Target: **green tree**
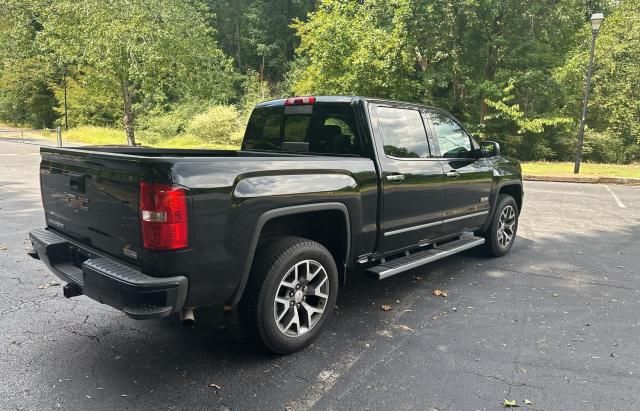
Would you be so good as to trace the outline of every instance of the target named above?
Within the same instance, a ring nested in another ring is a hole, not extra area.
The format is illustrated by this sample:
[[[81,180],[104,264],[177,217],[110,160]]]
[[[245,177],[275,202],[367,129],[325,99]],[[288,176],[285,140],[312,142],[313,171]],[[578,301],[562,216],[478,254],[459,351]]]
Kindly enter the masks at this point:
[[[640,0],[624,0],[606,19],[601,27],[596,45],[594,69],[587,121],[588,131],[586,135],[585,158],[600,161],[628,162],[640,159]],[[579,39],[584,39],[569,55],[564,65],[557,70],[555,74],[558,81],[562,85],[563,111],[567,115],[577,119],[581,112],[582,92],[589,54],[590,26],[585,24],[578,34]]]
[[[563,64],[566,54],[575,44],[575,34],[582,26],[590,11],[581,0],[562,0],[555,2],[508,0],[460,0],[449,2],[430,0],[408,0],[349,2],[334,0],[324,0],[306,22],[298,22],[294,25],[301,40],[289,80],[293,91],[297,93],[359,94],[408,100],[437,106],[450,111],[466,123],[470,130],[481,137],[488,136],[511,144],[513,153],[529,158],[565,158],[568,152],[567,117],[560,109],[563,103],[557,91],[560,86],[552,71]]]
[[[293,91],[298,94],[355,94],[402,99],[410,99],[414,98],[415,80],[415,39],[411,36],[409,23],[413,17],[412,0],[369,0],[363,3],[334,0],[325,0],[307,22],[297,21],[294,25],[301,40],[291,78]]]
[[[315,2],[308,0],[206,0],[215,17],[212,23],[217,29],[217,37],[221,46],[226,53],[234,58],[237,68],[244,73],[254,71],[262,74],[263,79],[267,79],[273,82],[280,82],[285,74],[298,42],[295,32],[290,26],[294,19],[305,20],[307,14],[315,8]]]
[[[41,29],[39,14],[44,7],[44,2],[34,0],[30,1],[4,0],[0,17],[0,120],[37,127],[51,127],[57,115],[53,110],[55,99],[49,87],[50,80],[59,76],[36,46],[35,41],[37,34]]]
[[[135,145],[135,119],[138,112],[163,101],[175,94],[177,98],[186,94],[214,96],[220,101],[225,101],[233,97],[231,62],[216,45],[212,30],[207,24],[206,10],[192,2],[173,2],[169,0],[117,0],[106,2],[95,0],[87,0],[80,3],[68,0],[56,0],[44,12],[43,29],[38,36],[43,48],[59,66],[74,67],[75,72],[86,75],[90,72],[93,81],[101,83],[103,92],[119,96],[122,104],[123,122],[128,143]]]

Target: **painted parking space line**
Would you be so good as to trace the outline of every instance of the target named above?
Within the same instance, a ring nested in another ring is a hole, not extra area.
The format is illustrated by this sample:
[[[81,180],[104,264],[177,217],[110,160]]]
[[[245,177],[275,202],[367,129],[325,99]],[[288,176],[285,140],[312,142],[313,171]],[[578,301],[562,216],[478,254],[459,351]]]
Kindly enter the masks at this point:
[[[626,208],[625,204],[619,198],[608,185],[604,185],[604,186],[606,189],[611,195],[619,208]]]
[[[290,409],[294,411],[306,411],[311,409],[327,392],[333,388],[339,378],[353,366],[360,358],[364,352],[356,354],[347,354],[342,357],[328,369],[319,373],[314,383],[309,386],[305,392],[301,395],[299,399],[289,403],[285,409]]]

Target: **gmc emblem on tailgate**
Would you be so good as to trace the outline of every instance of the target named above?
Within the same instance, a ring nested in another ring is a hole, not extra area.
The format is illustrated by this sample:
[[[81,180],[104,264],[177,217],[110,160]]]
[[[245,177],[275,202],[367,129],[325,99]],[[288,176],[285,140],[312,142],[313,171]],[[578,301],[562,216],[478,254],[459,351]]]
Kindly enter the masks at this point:
[[[68,193],[67,200],[67,205],[75,209],[84,210],[88,210],[89,208],[88,203],[89,205],[89,200],[85,197],[69,194]]]

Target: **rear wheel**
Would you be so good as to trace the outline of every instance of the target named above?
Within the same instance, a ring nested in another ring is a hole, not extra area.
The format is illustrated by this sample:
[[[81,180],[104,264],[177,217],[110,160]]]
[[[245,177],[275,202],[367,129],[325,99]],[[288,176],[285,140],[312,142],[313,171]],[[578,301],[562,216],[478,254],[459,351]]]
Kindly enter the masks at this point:
[[[485,244],[485,249],[488,255],[496,257],[502,256],[509,252],[514,242],[518,226],[518,217],[519,213],[518,206],[514,198],[506,194],[500,194],[498,198],[496,209],[492,221],[490,225],[483,235],[486,239]]]
[[[321,332],[334,307],[337,295],[338,277],[335,262],[330,252],[322,245],[314,241],[297,237],[284,237],[273,242],[257,252],[248,283],[239,306],[240,316],[243,327],[248,335],[275,353],[286,354],[297,351],[309,345]]]

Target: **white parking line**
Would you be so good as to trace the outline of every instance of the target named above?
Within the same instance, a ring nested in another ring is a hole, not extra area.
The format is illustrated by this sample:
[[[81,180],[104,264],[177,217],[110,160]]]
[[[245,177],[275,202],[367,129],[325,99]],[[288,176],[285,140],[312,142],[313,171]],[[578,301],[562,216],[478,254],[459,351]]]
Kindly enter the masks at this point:
[[[619,208],[626,208],[625,204],[619,199],[619,198],[608,185],[604,185],[604,186],[611,195],[615,201]]]
[[[356,354],[348,354],[344,355],[328,369],[319,373],[314,383],[307,388],[306,392],[303,393],[297,401],[290,402],[286,408],[296,411],[306,411],[311,409],[335,384],[340,376],[351,368],[359,359],[362,356],[363,352]]]

